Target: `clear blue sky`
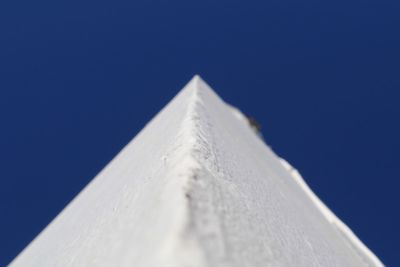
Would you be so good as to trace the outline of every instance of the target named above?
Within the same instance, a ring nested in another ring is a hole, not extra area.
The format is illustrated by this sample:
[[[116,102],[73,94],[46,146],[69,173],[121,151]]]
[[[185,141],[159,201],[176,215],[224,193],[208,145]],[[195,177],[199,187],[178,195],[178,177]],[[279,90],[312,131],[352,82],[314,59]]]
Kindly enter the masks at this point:
[[[49,0],[1,0],[0,8],[0,266],[5,265],[21,251],[51,220],[178,91],[197,72],[226,100],[257,119],[262,125],[265,138],[275,151],[297,167],[314,190],[358,235],[388,266],[400,266],[398,252],[400,236],[400,174],[400,104],[400,2],[396,0],[359,0],[313,1],[273,0],[246,1],[228,0],[178,1],[78,0],[59,1]]]

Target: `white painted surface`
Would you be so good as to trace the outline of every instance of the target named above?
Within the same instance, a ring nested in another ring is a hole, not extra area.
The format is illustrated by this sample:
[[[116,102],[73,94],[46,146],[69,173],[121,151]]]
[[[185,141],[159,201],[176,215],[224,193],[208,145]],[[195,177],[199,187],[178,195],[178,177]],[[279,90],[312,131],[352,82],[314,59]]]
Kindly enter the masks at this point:
[[[191,267],[302,266],[382,266],[380,262],[334,214],[313,194],[296,170],[275,155],[252,131],[241,113],[225,104],[199,77],[195,77],[119,154],[13,262],[11,266],[98,266]]]

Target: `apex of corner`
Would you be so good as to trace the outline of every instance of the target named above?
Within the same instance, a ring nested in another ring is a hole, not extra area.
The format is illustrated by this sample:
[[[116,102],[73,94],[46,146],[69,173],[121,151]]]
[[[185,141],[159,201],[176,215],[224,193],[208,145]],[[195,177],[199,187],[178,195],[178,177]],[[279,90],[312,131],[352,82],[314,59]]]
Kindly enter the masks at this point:
[[[197,74],[193,76],[191,80],[190,80],[188,84],[194,85],[192,86],[194,87],[199,87],[199,85],[203,82],[204,82],[200,76],[200,75]]]
[[[187,83],[181,91],[180,95],[191,95],[195,97],[195,99],[200,99],[204,100],[205,99],[209,99],[214,97],[218,97],[218,96],[210,86],[198,75],[194,75],[191,80]]]
[[[201,81],[202,79],[200,75],[199,74],[195,74],[192,79],[192,80],[197,81]]]
[[[210,86],[202,79],[200,75],[196,74],[197,75],[194,75],[192,79],[189,81],[188,85],[194,89],[198,90],[202,90],[207,89],[212,90]]]

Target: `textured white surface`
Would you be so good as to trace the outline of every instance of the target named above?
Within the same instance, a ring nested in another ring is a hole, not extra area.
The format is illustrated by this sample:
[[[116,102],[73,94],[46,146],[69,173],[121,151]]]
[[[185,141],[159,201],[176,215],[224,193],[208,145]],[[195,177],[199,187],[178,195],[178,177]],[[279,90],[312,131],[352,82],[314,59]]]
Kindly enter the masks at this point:
[[[120,153],[13,262],[11,266],[138,266],[150,267],[272,266],[381,266],[380,262],[355,236],[311,191],[296,170],[283,160],[279,159],[250,129],[244,116],[237,110],[226,105],[199,77],[195,77]]]

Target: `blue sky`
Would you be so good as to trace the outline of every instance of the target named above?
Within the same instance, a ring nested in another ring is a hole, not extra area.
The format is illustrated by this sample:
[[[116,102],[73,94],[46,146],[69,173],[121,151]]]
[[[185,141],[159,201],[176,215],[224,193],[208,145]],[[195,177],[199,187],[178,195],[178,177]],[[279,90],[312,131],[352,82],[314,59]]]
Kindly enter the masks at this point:
[[[266,141],[280,155],[297,167],[314,190],[388,266],[400,266],[398,251],[400,216],[399,212],[400,160],[400,105],[400,2],[387,0],[296,1],[292,0],[252,1],[223,0],[183,1],[161,1],[89,0],[49,1],[5,0],[0,3],[0,221],[0,267],[12,260],[51,220],[184,85],[195,74],[200,74],[222,98],[261,122]]]

